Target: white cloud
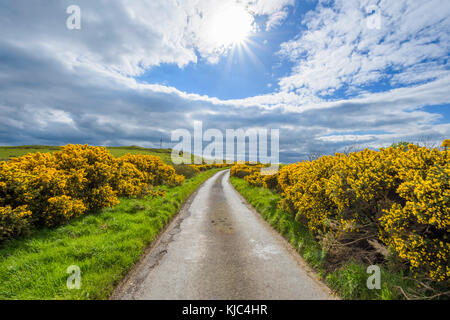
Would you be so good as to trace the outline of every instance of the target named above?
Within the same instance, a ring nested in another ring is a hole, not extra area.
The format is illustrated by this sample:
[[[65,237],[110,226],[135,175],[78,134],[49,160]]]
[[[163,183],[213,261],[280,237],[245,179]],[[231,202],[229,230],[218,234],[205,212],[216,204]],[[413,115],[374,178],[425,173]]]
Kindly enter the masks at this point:
[[[449,74],[445,63],[450,49],[450,3],[437,0],[424,1],[416,0],[400,0],[394,1],[382,0],[378,2],[379,12],[381,16],[381,29],[369,28],[367,22],[368,16],[366,8],[377,2],[362,0],[335,0],[333,8],[328,5],[319,6],[317,10],[308,13],[304,22],[307,28],[299,37],[283,44],[280,53],[295,63],[291,75],[280,79],[280,87],[285,91],[303,92],[313,95],[326,95],[345,86],[349,86],[350,90],[382,81],[399,85],[407,85],[413,82],[437,79]]]
[[[206,41],[202,33],[216,4],[226,1],[243,6],[255,14],[267,16],[268,21],[275,21],[293,0],[236,1],[232,0],[96,1],[78,0],[83,16],[82,30],[76,32],[65,29],[65,9],[72,1],[59,1],[52,7],[43,0],[27,1],[19,0],[2,4],[0,18],[0,144],[46,144],[87,143],[101,145],[135,144],[150,147],[158,145],[161,135],[167,143],[172,129],[189,128],[194,120],[203,120],[208,127],[221,129],[247,127],[281,128],[282,160],[295,162],[311,151],[330,153],[351,144],[360,143],[372,147],[389,144],[396,140],[411,140],[426,136],[436,139],[450,135],[450,124],[435,124],[441,119],[439,114],[425,111],[424,106],[450,103],[450,78],[442,59],[449,53],[448,24],[448,4],[433,0],[426,2],[400,0],[379,2],[383,15],[381,31],[362,28],[366,17],[363,9],[370,1],[338,0],[336,8],[321,7],[307,15],[306,22],[309,30],[283,45],[282,53],[296,64],[290,76],[280,80],[281,92],[243,99],[225,100],[182,91],[168,86],[143,84],[130,77],[162,63],[172,63],[182,67],[203,59],[214,62],[227,52],[225,47]],[[347,84],[358,93],[355,98],[326,101],[320,97],[320,93],[333,91]],[[359,90],[358,86],[382,79],[404,87],[377,93]],[[394,73],[388,77],[384,71],[388,67]]]
[[[282,11],[284,7],[288,6],[289,5],[293,6],[295,4],[295,0],[247,0],[250,9],[256,14],[261,15],[269,15]]]
[[[65,20],[67,18],[66,9],[74,1],[64,0],[50,5],[44,0],[28,1],[19,0],[2,4],[2,13],[3,17],[0,21],[2,32],[2,40],[18,46],[34,47],[40,51],[46,51],[69,64],[73,61],[82,61],[86,64],[97,65],[97,68],[106,68],[128,75],[138,75],[150,67],[165,63],[176,64],[181,68],[190,63],[197,63],[199,57],[216,63],[220,57],[228,52],[228,48],[208,37],[212,17],[225,7],[233,6],[249,11],[248,7],[256,8],[257,14],[271,14],[282,8],[283,4],[291,1],[265,1],[211,0],[171,0],[157,1],[123,0],[112,1],[102,0],[93,1],[87,0],[78,0],[77,5],[81,8],[82,26],[80,31],[71,31],[66,29]]]
[[[270,15],[270,16],[266,24],[266,30],[269,31],[281,25],[288,15],[288,12],[285,10],[274,13],[275,14]]]
[[[203,58],[213,63],[217,62],[221,56],[228,53],[229,47],[214,39],[209,35],[212,21],[217,14],[230,7],[248,11],[249,19],[253,19],[252,15],[268,15],[277,14],[284,6],[293,2],[293,0],[168,0],[161,1],[121,0],[114,1],[102,0],[78,0],[77,5],[81,8],[82,26],[80,31],[70,31],[65,28],[66,9],[74,1],[62,0],[50,5],[44,0],[28,1],[19,0],[2,4],[3,19],[0,21],[2,29],[2,40],[17,45],[24,45],[47,51],[62,59],[76,60],[106,68],[128,75],[138,75],[150,67],[166,63],[175,64],[182,68],[190,63],[197,63],[199,58]],[[227,22],[232,25],[234,21]]]
[[[257,15],[264,15],[268,17],[266,24],[266,30],[268,31],[273,29],[279,26],[286,19],[288,15],[287,6],[295,6],[295,0],[248,0],[248,6],[251,12]]]

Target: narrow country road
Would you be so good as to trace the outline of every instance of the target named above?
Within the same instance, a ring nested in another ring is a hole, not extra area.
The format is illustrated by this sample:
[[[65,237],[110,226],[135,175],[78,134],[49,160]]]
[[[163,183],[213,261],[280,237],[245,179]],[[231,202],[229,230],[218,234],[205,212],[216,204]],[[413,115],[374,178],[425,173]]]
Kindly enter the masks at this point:
[[[234,189],[229,181],[229,171],[222,171],[215,175],[202,185],[183,208],[178,217],[173,221],[160,239],[113,294],[112,299],[240,299],[333,299],[326,287],[314,278],[297,254],[278,233],[271,228],[243,199]]]

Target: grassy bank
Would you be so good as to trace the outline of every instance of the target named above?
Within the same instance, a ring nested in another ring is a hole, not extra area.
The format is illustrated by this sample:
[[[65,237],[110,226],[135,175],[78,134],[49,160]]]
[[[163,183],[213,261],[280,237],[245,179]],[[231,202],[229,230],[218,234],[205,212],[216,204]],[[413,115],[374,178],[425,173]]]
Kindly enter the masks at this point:
[[[164,188],[167,195],[163,198],[121,199],[120,204],[113,208],[103,210],[99,213],[86,215],[72,221],[68,224],[54,229],[45,229],[37,231],[28,238],[5,242],[0,249],[0,299],[107,299],[116,285],[126,274],[140,257],[146,248],[158,235],[163,228],[178,211],[185,200],[206,180],[219,170],[211,170],[197,175],[193,178],[186,180],[183,185],[171,188]],[[81,290],[69,290],[65,284],[69,276],[66,272],[70,265],[77,265],[81,270]]]
[[[344,299],[402,299],[403,296],[400,288],[412,288],[416,285],[414,281],[406,279],[405,275],[399,271],[390,269],[389,264],[381,266],[381,289],[368,290],[366,283],[367,279],[370,275],[366,273],[368,265],[364,265],[351,260],[351,256],[347,262],[337,266],[327,259],[327,254],[322,248],[320,244],[310,232],[307,227],[299,223],[288,213],[282,211],[277,208],[277,204],[281,197],[279,194],[275,193],[268,189],[251,186],[245,180],[231,176],[231,182],[236,189],[261,215],[264,219],[270,223],[272,227],[282,234],[301,255],[318,273],[331,289],[335,290],[340,297]]]

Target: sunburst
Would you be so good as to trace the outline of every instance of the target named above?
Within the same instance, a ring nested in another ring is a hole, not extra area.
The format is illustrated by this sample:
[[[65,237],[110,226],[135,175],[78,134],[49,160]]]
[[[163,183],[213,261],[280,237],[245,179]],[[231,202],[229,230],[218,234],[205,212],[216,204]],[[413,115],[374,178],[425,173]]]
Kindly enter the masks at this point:
[[[210,18],[210,22],[207,27],[207,37],[210,42],[215,44],[220,47],[221,46],[226,47],[239,45],[245,43],[253,31],[253,17],[243,6],[236,4],[230,4],[219,7]]]

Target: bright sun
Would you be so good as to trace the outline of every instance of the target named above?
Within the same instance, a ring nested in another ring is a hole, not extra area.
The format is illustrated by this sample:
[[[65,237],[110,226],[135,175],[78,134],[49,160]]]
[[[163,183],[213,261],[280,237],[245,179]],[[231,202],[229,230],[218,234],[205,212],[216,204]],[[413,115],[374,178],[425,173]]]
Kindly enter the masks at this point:
[[[210,41],[215,43],[220,46],[226,46],[240,44],[246,41],[252,30],[253,26],[253,16],[241,6],[237,5],[230,5],[220,8],[216,13],[212,15],[209,25],[208,36]]]

